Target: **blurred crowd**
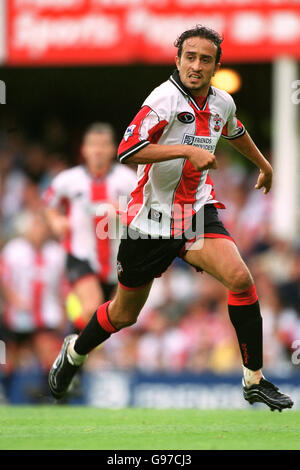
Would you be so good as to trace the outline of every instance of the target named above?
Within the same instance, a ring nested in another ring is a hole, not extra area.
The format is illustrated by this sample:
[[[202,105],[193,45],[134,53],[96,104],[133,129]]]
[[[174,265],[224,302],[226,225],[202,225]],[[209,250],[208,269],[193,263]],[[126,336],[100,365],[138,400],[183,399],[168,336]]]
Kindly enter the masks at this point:
[[[79,148],[76,142],[71,156],[66,151],[67,132],[59,121],[49,123],[42,140],[35,142],[14,131],[0,135],[0,233],[1,255],[0,334],[6,345],[6,363],[1,365],[1,377],[5,390],[9,390],[10,382],[16,371],[38,368],[45,377],[60,348],[63,337],[73,329],[65,309],[66,299],[71,290],[64,273],[64,252],[59,241],[53,236],[43,216],[42,195],[56,175],[79,162]],[[178,258],[162,277],[155,280],[150,296],[135,325],[116,334],[90,355],[85,365],[87,370],[110,369],[177,372],[181,371],[227,373],[241,371],[241,360],[237,341],[227,313],[227,292],[223,286],[207,274],[197,272]],[[218,170],[210,173],[215,184],[216,198],[226,204],[226,210],[219,210],[220,217],[235,240],[254,277],[264,321],[264,368],[284,374],[293,370],[291,356],[293,340],[300,339],[300,246],[275,237],[271,230],[272,192],[267,195],[254,189],[258,173],[256,169],[242,163],[244,158],[234,159],[223,148],[217,152]],[[40,279],[47,277],[48,306],[43,313],[36,309],[44,288]],[[10,312],[18,308],[19,315],[10,322]],[[32,294],[32,302],[28,302],[28,288]],[[41,263],[41,252],[48,263]]]

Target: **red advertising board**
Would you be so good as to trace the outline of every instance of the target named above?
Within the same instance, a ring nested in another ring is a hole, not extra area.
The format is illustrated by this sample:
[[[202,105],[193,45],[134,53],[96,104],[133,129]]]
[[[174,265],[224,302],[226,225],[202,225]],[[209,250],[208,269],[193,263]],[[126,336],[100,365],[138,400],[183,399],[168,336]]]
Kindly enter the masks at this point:
[[[183,31],[197,24],[209,26],[224,35],[223,50],[223,62],[245,61],[250,62],[269,61],[283,54],[300,59],[300,0],[165,0],[9,0],[7,4],[7,40],[6,63],[10,65],[89,64],[116,64],[141,62],[156,63],[173,63],[176,52],[173,43],[177,36]]]

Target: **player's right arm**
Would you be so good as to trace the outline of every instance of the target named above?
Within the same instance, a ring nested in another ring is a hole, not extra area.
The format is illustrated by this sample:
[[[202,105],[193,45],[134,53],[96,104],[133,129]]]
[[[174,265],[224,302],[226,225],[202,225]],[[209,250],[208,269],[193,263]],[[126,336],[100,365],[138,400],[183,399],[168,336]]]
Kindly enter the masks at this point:
[[[143,148],[133,155],[126,161],[129,163],[144,164],[161,162],[181,158],[185,158],[189,159],[197,171],[200,171],[212,168],[216,170],[217,165],[215,156],[205,149],[202,149],[188,145],[167,145],[150,144]]]
[[[53,234],[59,239],[65,237],[68,232],[70,225],[68,217],[62,214],[59,209],[53,208],[46,208],[45,211],[45,215],[48,223]]]
[[[189,159],[197,171],[213,168],[217,168],[215,156],[206,150],[189,145],[176,144],[170,145],[164,145],[158,144],[161,136],[175,117],[177,112],[177,95],[172,93],[163,85],[152,92],[148,97],[139,111],[126,130],[118,149],[118,158],[121,163],[130,163],[141,164],[156,163],[181,158]]]

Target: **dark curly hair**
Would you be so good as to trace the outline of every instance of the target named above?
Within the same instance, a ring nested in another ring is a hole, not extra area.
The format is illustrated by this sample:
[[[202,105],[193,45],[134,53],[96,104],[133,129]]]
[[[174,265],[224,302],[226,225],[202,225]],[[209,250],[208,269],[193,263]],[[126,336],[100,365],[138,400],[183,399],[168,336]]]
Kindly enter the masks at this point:
[[[182,33],[176,40],[173,45],[178,49],[178,57],[181,57],[182,51],[182,47],[185,40],[194,37],[198,37],[210,40],[217,46],[216,62],[217,64],[220,60],[222,52],[221,47],[221,43],[223,42],[223,38],[215,31],[211,29],[201,25],[196,25],[195,27]]]

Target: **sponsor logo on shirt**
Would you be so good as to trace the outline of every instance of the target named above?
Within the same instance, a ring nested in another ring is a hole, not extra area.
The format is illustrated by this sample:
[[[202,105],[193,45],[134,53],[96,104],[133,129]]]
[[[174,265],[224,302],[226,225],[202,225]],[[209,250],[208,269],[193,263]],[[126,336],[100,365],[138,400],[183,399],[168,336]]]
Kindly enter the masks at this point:
[[[218,139],[217,137],[213,136],[198,136],[190,134],[184,134],[183,138],[182,143],[187,145],[191,145],[207,150],[212,153],[215,151],[216,146]]]
[[[177,115],[177,119],[181,122],[185,124],[187,124],[191,123],[195,121],[195,117],[192,113],[188,112],[182,112]]]

